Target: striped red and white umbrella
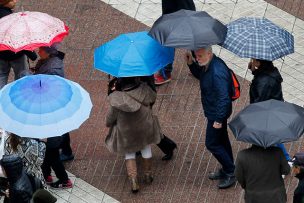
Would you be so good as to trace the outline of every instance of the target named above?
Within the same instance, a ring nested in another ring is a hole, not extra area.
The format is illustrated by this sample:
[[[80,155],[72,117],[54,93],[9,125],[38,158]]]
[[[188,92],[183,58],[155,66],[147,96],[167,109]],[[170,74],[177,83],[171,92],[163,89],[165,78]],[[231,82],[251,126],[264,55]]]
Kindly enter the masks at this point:
[[[0,51],[6,50],[10,50],[16,52],[23,50],[28,50],[32,51],[41,46],[50,46],[54,43],[62,41],[64,37],[68,35],[69,29],[64,22],[57,18],[51,16],[45,13],[37,12],[31,12],[27,11],[25,12],[14,13],[0,19]]]

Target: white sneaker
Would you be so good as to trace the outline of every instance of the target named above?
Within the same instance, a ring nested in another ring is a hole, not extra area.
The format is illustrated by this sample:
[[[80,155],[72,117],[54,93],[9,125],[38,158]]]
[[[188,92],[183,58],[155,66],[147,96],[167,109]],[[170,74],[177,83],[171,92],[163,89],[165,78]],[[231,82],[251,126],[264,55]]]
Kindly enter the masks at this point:
[[[282,175],[282,178],[285,179],[285,175]]]

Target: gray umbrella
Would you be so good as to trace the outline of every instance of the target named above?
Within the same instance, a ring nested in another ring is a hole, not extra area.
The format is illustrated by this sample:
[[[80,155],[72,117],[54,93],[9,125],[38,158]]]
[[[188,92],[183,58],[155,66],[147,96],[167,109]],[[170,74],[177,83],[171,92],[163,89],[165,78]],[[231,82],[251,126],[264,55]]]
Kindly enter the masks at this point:
[[[208,13],[204,12],[199,12],[187,10],[183,9],[171,14],[164,15],[157,20],[154,24],[149,33],[151,36],[165,46],[177,48],[185,48],[191,50],[196,50],[200,48],[206,47],[211,45],[220,44],[224,42],[227,32],[227,27],[223,24],[209,15]]]
[[[252,104],[247,107],[236,116],[229,124],[229,126],[235,136],[237,140],[257,145],[266,148],[278,144],[298,140],[304,132],[304,109],[301,107],[294,104],[279,101],[275,100],[268,100],[268,101]]]

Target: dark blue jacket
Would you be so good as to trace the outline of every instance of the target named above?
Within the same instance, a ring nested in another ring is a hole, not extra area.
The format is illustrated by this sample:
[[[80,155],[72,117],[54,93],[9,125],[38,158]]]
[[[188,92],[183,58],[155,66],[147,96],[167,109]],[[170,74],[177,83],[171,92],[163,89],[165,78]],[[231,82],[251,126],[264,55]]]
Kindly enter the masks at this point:
[[[220,123],[225,120],[228,119],[232,112],[232,101],[231,96],[232,92],[232,83],[231,74],[228,68],[224,62],[218,57],[214,55],[206,71],[204,67],[200,67],[197,63],[193,63],[193,64],[189,66],[191,72],[196,78],[200,80],[201,95],[201,99],[205,115],[209,120],[220,122]]]

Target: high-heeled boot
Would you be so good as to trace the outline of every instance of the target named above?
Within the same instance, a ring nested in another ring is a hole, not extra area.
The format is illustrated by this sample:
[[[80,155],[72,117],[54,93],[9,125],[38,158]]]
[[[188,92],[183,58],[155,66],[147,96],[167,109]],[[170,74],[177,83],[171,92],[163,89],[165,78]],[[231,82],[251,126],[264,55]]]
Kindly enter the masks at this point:
[[[137,177],[137,171],[136,160],[134,159],[130,159],[125,161],[126,163],[127,172],[129,179],[131,187],[131,191],[134,193],[137,193],[139,191],[139,187]]]
[[[142,161],[144,176],[144,182],[148,184],[151,184],[153,182],[152,167],[152,158],[148,158],[148,159],[143,158]]]

